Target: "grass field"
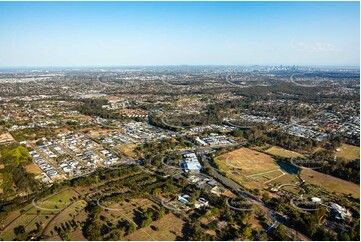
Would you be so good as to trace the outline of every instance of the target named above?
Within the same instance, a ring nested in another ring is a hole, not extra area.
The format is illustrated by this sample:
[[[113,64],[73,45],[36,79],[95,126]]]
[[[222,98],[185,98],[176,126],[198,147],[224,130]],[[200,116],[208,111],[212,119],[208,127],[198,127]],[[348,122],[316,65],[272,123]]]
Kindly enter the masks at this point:
[[[135,144],[131,143],[127,144],[125,144],[117,147],[121,153],[122,152],[125,156],[129,157],[133,157],[131,158],[135,157],[134,149],[136,146]]]
[[[360,186],[354,183],[347,181],[328,175],[309,169],[304,169],[301,173],[301,178],[305,180],[308,183],[320,186],[322,188],[330,192],[334,192],[337,194],[345,194],[347,195],[351,193],[353,196],[359,198],[360,196]]]
[[[14,228],[20,225],[22,225],[25,227],[29,221],[33,220],[37,215],[30,215],[24,214],[15,220],[17,221],[13,223],[9,226],[3,231],[2,230],[1,238],[5,240],[10,240],[8,241],[14,240],[15,236],[14,232]],[[26,231],[28,231],[27,229]]]
[[[35,205],[36,204],[40,207],[47,209],[61,209],[67,205],[72,197],[77,197],[78,195],[75,191],[71,189],[68,189],[63,191],[45,199],[43,199],[39,201],[35,201]]]
[[[276,163],[273,158],[268,155],[251,149],[245,148],[242,148],[235,150],[217,157],[215,160],[218,165],[220,170],[224,171],[230,178],[247,188],[253,189],[255,188],[262,189],[264,185],[269,183],[271,184],[283,182],[284,183],[293,183],[295,180],[293,175],[290,175],[284,171],[283,167]]]
[[[36,164],[32,163],[28,165],[27,165],[24,167],[28,173],[31,173],[35,175],[38,175],[42,173],[42,171]]]
[[[174,241],[177,237],[182,235],[182,229],[185,222],[171,213],[161,219],[154,222],[150,225],[140,230],[138,230],[131,234],[123,238],[122,240],[141,241],[157,240],[160,241]],[[153,230],[154,227],[158,228],[158,231]]]
[[[147,199],[143,198],[144,199],[132,199],[128,202],[117,203],[109,205],[103,205],[101,201],[100,200],[100,204],[111,209],[117,209],[120,211],[108,210],[103,210],[100,214],[106,217],[110,220],[114,222],[119,220],[120,219],[124,219],[131,220],[137,224],[139,227],[140,223],[140,221],[136,218],[138,218],[137,214],[139,214],[139,210],[142,209],[146,209],[150,207],[152,207],[156,209],[157,210],[159,208],[158,205],[151,201]]]
[[[274,161],[274,159],[268,155],[264,154],[263,153],[246,148],[241,148],[222,155],[216,158],[218,165],[227,168],[226,170],[230,170],[231,168],[240,169],[244,175],[249,175],[257,173],[264,172],[271,170],[278,169],[279,167]]]
[[[66,223],[66,221],[69,221],[73,219],[73,217],[74,215],[74,218],[79,219],[77,215],[85,208],[86,204],[87,203],[83,200],[78,200],[68,207],[60,212],[60,213],[56,215],[56,219],[53,220],[46,231],[44,231],[44,235],[51,236],[51,232],[52,230],[54,235],[57,234],[53,227],[57,226],[60,227],[61,225],[61,223]]]
[[[268,149],[264,151],[267,153],[268,153],[272,155],[279,156],[287,158],[296,157],[305,157],[302,154],[292,151],[284,149],[280,147],[277,146],[273,146]]]
[[[346,144],[344,144],[340,147],[340,151],[336,152],[336,157],[345,158],[343,159],[352,160],[359,159],[360,157],[360,147],[355,146]]]

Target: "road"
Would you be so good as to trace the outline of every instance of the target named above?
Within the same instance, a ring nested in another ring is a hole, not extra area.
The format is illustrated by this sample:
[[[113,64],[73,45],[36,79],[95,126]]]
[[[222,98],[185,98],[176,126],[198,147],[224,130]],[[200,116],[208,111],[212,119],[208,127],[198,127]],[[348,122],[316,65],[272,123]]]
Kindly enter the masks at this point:
[[[266,216],[274,225],[278,223],[283,224],[286,228],[287,233],[290,238],[295,238],[299,240],[306,241],[311,241],[307,236],[301,234],[288,226],[285,222],[287,222],[283,215],[277,212],[266,206],[262,200],[244,190],[240,185],[233,181],[228,179],[218,172],[218,170],[212,166],[209,162],[209,158],[202,155],[205,165],[205,167],[209,167],[211,170],[211,175],[219,181],[226,187],[230,188],[234,193],[241,195],[247,199],[248,201],[257,206],[264,212]],[[270,227],[266,231],[270,230]]]
[[[290,82],[295,85],[297,86],[310,87],[316,87],[314,85],[310,85],[302,84],[295,82],[294,77],[296,74],[292,74],[290,78]],[[310,73],[312,72],[308,72],[306,73]],[[302,74],[307,74],[305,73],[304,73]]]

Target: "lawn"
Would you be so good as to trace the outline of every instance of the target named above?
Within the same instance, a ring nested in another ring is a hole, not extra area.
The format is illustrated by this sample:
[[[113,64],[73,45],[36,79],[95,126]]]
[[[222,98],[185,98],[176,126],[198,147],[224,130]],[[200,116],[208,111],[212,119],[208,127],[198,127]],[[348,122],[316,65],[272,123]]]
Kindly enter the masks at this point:
[[[160,241],[175,241],[178,237],[182,237],[182,229],[185,222],[171,213],[170,213],[161,219],[154,222],[149,226],[138,230],[131,234],[123,238],[122,240],[141,241],[157,240]],[[156,232],[155,228],[159,228]]]
[[[337,194],[342,194],[340,195],[347,194],[345,195],[352,194],[354,198],[355,197],[359,198],[360,196],[360,186],[354,183],[347,181],[328,175],[309,169],[304,169],[301,173],[301,178],[305,180],[308,183],[316,185],[330,192],[334,192]]]
[[[71,202],[70,199],[73,197],[77,197],[78,195],[74,190],[70,189],[65,189],[67,190],[62,191],[59,193],[53,195],[45,199],[43,199],[39,201],[35,201],[35,205],[36,204],[40,207],[47,209],[61,209]]]
[[[340,147],[340,151],[337,151],[336,153],[336,157],[345,158],[343,159],[351,160],[360,159],[360,147],[355,146],[346,144],[344,144]]]
[[[296,157],[305,157],[301,154],[293,151],[287,150],[285,149],[277,146],[273,146],[268,149],[264,151],[267,153],[275,156],[279,156],[287,158]]]

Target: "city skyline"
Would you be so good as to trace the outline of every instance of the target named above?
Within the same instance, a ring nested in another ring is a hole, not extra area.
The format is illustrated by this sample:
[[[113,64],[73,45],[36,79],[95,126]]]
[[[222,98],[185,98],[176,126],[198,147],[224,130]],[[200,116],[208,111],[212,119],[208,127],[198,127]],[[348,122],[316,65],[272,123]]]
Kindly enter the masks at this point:
[[[0,67],[72,67],[137,66],[218,65],[287,65],[310,66],[360,66],[360,57],[359,2],[75,2],[0,2],[0,30],[2,34],[0,41]]]

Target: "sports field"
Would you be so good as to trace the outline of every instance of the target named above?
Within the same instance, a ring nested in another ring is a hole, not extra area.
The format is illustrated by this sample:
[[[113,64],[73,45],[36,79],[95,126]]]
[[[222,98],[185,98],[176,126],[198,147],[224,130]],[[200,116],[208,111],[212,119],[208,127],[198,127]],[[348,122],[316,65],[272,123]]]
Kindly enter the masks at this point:
[[[305,157],[302,154],[292,151],[276,146],[272,146],[272,147],[264,151],[267,153],[275,156],[279,156],[287,158],[296,157]]]
[[[337,156],[335,157],[345,158],[343,159],[351,160],[360,159],[360,147],[355,146],[346,144],[344,144],[340,147],[340,151],[337,151],[335,155]]]
[[[360,186],[354,183],[347,181],[328,175],[309,169],[304,169],[301,173],[301,178],[305,180],[308,183],[310,183],[318,186],[330,192],[334,192],[337,194],[341,194],[341,195],[345,194],[347,195],[351,193],[353,196],[359,198],[360,196]]]

